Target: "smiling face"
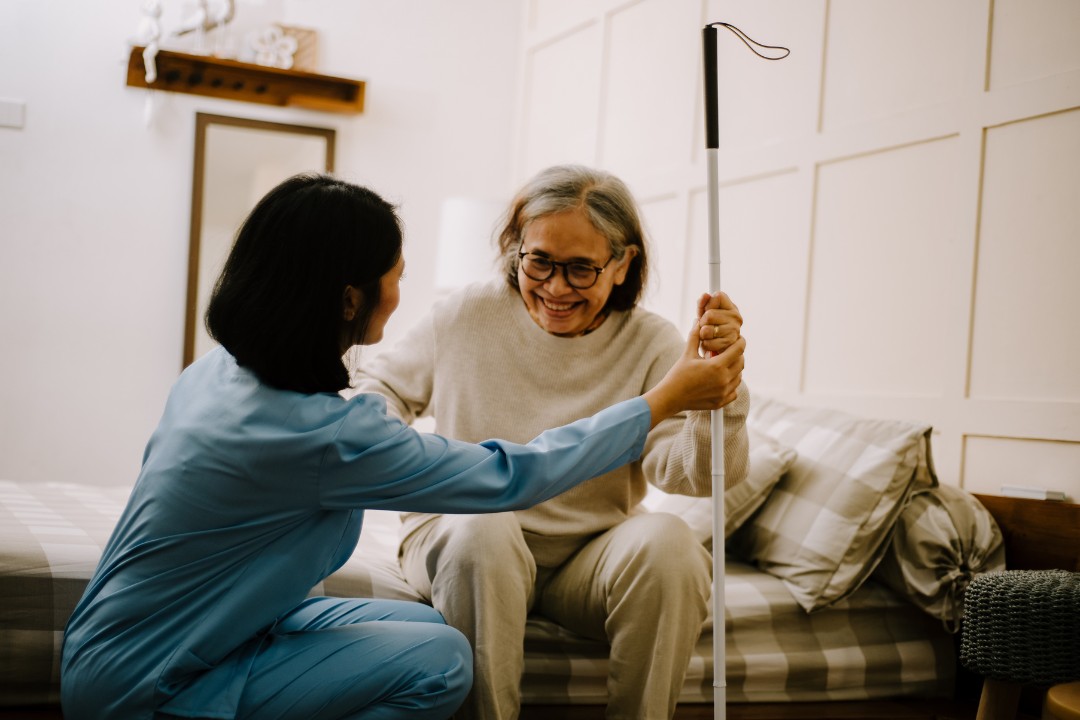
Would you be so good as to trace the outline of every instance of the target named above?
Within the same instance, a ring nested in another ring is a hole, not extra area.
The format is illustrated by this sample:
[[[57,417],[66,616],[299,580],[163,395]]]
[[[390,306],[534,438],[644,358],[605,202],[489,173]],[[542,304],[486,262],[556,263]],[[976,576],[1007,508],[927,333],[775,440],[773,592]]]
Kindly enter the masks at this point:
[[[584,289],[573,288],[567,283],[562,266],[558,267],[549,279],[542,281],[530,279],[519,266],[517,275],[520,293],[531,317],[544,330],[555,335],[572,337],[598,326],[603,319],[600,315],[614,287],[624,282],[635,248],[631,247],[621,260],[611,260],[610,242],[590,222],[584,210],[577,209],[540,217],[526,225],[522,238],[521,251],[538,254],[557,262],[579,262],[599,267],[608,264],[592,287]]]

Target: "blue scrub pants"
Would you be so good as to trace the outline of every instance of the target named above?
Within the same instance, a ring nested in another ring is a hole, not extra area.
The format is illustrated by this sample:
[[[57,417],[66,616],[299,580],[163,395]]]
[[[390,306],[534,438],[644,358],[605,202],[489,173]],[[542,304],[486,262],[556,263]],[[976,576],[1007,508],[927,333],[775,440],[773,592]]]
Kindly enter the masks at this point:
[[[254,720],[296,718],[324,720],[404,718],[443,719],[450,717],[466,697],[472,684],[472,651],[463,635],[445,624],[441,614],[424,604],[403,601],[317,597],[308,599],[280,620],[256,657],[240,700],[237,718]]]

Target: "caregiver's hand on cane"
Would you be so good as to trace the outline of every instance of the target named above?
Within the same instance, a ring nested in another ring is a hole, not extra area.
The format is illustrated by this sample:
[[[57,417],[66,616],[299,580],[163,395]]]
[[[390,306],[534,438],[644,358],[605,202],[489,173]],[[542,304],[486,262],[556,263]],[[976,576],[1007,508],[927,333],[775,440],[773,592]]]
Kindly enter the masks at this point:
[[[652,410],[652,428],[663,419],[683,410],[717,410],[736,399],[744,363],[745,340],[739,336],[720,353],[705,357],[700,354],[700,325],[696,323],[688,335],[683,355],[656,386],[642,395]]]

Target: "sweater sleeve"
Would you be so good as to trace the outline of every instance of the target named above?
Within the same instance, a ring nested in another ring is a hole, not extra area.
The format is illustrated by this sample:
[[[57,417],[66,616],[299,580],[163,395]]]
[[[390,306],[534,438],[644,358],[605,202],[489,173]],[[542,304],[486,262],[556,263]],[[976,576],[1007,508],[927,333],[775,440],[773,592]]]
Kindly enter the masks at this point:
[[[688,411],[662,421],[649,434],[642,459],[642,467],[647,480],[667,493],[703,497],[711,496],[712,490],[711,444],[711,413],[707,411]],[[750,405],[750,392],[746,384],[741,383],[736,400],[724,407],[724,474],[725,490],[746,479],[749,464],[746,420]],[[649,375],[647,389],[656,385],[675,361],[679,347],[675,346],[673,355],[657,362]]]
[[[363,361],[353,375],[351,388],[343,393],[347,398],[362,393],[376,393],[386,398],[388,414],[410,424],[427,412],[432,396],[435,370],[434,329],[434,311],[428,313],[408,331],[402,339],[391,347],[380,351],[370,359]]]

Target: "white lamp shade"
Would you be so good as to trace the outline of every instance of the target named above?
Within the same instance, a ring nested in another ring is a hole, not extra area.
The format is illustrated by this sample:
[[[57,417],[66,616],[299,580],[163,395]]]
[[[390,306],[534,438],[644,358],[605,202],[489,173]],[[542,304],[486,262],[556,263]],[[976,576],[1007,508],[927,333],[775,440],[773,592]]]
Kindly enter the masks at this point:
[[[502,201],[462,197],[449,197],[442,204],[436,258],[436,289],[443,291],[459,288],[474,282],[488,280],[494,277],[497,252],[493,238],[497,230],[496,225],[507,207],[507,203]]]

